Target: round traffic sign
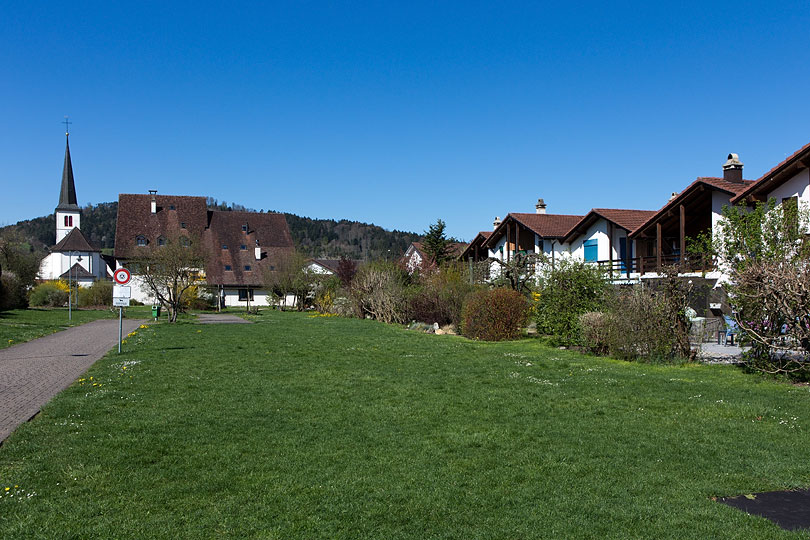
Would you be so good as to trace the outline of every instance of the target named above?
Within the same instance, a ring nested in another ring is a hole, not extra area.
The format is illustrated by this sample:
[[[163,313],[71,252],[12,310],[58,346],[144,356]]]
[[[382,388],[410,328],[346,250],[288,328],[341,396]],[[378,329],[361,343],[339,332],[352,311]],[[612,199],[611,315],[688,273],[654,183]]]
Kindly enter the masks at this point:
[[[115,282],[121,285],[127,284],[131,280],[131,275],[130,271],[124,268],[118,268],[114,273],[114,278]]]

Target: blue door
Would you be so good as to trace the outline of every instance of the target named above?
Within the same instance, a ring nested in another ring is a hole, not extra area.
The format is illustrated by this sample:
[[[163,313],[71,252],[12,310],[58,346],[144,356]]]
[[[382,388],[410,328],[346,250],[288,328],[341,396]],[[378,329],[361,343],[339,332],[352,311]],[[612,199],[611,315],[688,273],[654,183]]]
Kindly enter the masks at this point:
[[[629,244],[629,255],[628,252],[628,240],[625,236],[619,239],[619,249],[620,253],[619,255],[621,267],[622,272],[627,270],[627,259],[633,259],[632,247],[632,243]]]
[[[598,240],[594,239],[592,240],[588,240],[584,242],[584,258],[585,262],[596,262],[598,259]]]

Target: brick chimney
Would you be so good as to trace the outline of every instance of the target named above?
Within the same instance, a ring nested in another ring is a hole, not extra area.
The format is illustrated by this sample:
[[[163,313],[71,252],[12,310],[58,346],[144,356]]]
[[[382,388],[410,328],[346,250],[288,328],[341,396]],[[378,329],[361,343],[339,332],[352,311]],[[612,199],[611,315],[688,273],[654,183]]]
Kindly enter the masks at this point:
[[[546,209],[547,205],[546,204],[542,198],[539,198],[536,205],[535,204],[537,214],[546,214]]]
[[[742,183],[743,179],[743,163],[739,161],[739,156],[734,153],[729,153],[727,162],[723,166],[723,178],[725,181],[737,183]]]
[[[501,217],[496,216],[493,222],[493,230],[497,228],[502,222],[500,218]]]
[[[156,196],[157,190],[149,190],[149,192],[151,196],[150,208],[152,214],[156,214],[157,209],[156,200]]]

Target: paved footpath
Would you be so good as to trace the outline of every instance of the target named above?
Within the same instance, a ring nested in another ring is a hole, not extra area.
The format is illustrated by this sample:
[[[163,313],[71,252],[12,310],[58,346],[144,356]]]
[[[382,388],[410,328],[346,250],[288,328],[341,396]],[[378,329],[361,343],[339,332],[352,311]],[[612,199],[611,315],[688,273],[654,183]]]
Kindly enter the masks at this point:
[[[106,319],[91,322],[24,343],[0,350],[0,444],[19,425],[33,417],[48,401],[78,378],[94,363],[117,345],[118,333],[118,319]],[[145,321],[126,319],[122,321],[124,336],[136,328]]]

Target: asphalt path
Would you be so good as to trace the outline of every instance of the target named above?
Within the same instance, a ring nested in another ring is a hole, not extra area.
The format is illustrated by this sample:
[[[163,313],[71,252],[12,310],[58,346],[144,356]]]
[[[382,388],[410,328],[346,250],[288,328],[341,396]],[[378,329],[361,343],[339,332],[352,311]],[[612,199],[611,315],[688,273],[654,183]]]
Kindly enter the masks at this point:
[[[44,405],[78,378],[118,343],[118,320],[106,319],[91,322],[24,343],[0,350],[0,445],[15,428],[35,416]],[[126,319],[122,321],[124,336],[136,328],[145,321]]]

